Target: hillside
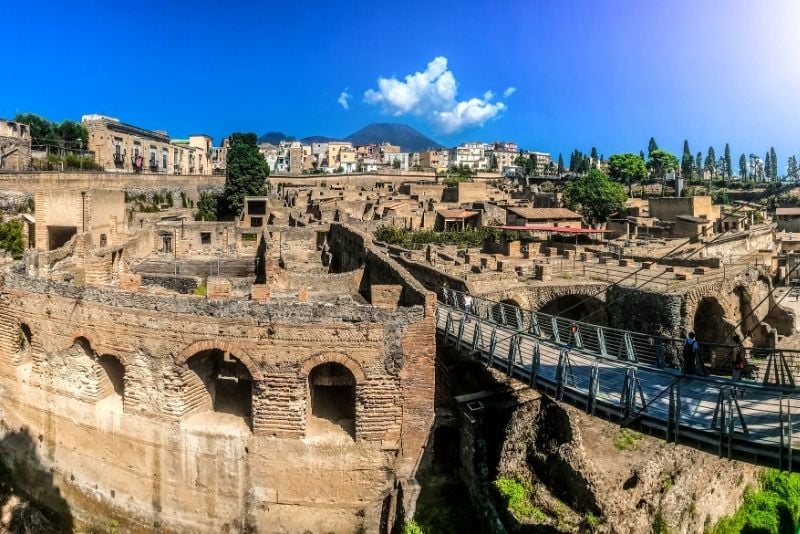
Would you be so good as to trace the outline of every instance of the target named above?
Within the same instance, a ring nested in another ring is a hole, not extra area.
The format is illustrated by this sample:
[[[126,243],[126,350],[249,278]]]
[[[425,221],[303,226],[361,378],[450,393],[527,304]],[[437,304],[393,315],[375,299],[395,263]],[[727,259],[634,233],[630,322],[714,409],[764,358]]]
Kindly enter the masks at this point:
[[[293,141],[297,139],[293,136],[289,136],[281,132],[267,132],[259,137],[257,140],[258,144],[265,143],[269,143],[275,145],[279,144],[282,141]]]
[[[351,142],[355,145],[360,145],[374,143],[388,142],[395,145],[399,145],[404,152],[416,152],[431,148],[442,148],[442,145],[424,135],[412,127],[403,124],[395,123],[372,123],[343,139]]]

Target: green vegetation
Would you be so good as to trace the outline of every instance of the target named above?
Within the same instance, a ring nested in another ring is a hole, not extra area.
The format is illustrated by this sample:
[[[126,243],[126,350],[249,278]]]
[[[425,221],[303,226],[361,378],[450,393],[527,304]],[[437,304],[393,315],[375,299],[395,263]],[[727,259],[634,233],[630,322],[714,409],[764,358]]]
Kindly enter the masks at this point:
[[[638,450],[638,442],[644,438],[644,434],[626,429],[621,429],[619,435],[613,440],[613,445],[617,450],[626,451]]]
[[[14,259],[21,259],[25,246],[23,228],[23,224],[21,220],[17,219],[13,219],[4,223],[0,223],[0,249],[4,250],[11,254]]]
[[[197,296],[206,296],[207,294],[207,284],[203,283],[199,285],[194,289],[193,294]]]
[[[402,534],[425,534],[425,532],[421,526],[415,521],[411,520],[412,521],[407,521],[403,524]]]
[[[733,515],[722,518],[710,531],[711,534],[731,534],[743,532],[748,532],[772,534],[796,533],[800,525],[800,474],[782,472],[775,470],[767,470],[762,473],[760,479],[760,488],[756,490],[750,489],[746,491],[743,504]]]
[[[628,185],[628,195],[630,196],[632,188],[633,182],[640,182],[647,177],[647,168],[644,160],[638,155],[631,153],[625,153],[621,154],[615,154],[610,157],[608,163],[609,176],[614,180]]]
[[[660,512],[657,512],[654,517],[651,524],[651,530],[652,534],[669,534],[672,530],[666,520]]]
[[[504,500],[509,510],[513,513],[515,517],[522,519],[528,519],[538,522],[542,522],[548,519],[545,513],[531,502],[531,498],[534,492],[534,488],[529,485],[521,482],[515,478],[504,477],[500,477],[494,481],[494,485],[500,495]]]
[[[16,114],[15,121],[29,125],[32,141],[32,148],[36,150],[53,149],[86,149],[88,145],[88,130],[81,124],[70,120],[66,120],[59,124],[32,113]]]
[[[258,196],[266,194],[265,181],[269,174],[269,167],[263,156],[258,150],[256,133],[233,133],[230,137],[230,147],[228,151],[226,162],[226,178],[224,190],[216,205],[217,218],[232,218],[238,215],[242,209],[245,196]]]
[[[197,203],[197,211],[195,214],[195,220],[200,221],[215,221],[217,218],[218,202],[219,196],[211,191],[202,191]]]
[[[600,519],[591,512],[587,512],[583,519],[581,526],[581,532],[588,532],[592,533],[597,531],[597,527],[598,527],[600,523]]]
[[[588,221],[606,221],[611,215],[624,209],[627,196],[621,185],[612,181],[603,173],[596,169],[591,169],[586,175],[568,184],[564,191],[564,200],[570,209],[579,210]]]
[[[102,170],[102,166],[96,164],[92,156],[82,156],[70,153],[61,156],[54,154],[48,154],[46,158],[42,159],[33,159],[31,163],[33,170],[41,171],[82,170],[88,171],[93,170]]]
[[[398,245],[408,248],[419,248],[424,245],[430,244],[443,245],[455,245],[461,247],[477,247],[482,245],[487,238],[493,239],[497,238],[497,231],[489,228],[443,231],[425,230],[421,229],[411,230],[389,226],[381,226],[375,233],[376,239],[389,244]]]

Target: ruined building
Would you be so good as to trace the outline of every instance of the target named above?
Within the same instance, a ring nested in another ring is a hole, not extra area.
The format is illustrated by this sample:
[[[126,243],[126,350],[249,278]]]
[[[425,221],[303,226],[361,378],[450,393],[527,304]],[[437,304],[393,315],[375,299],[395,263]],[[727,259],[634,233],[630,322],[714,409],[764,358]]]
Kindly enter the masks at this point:
[[[386,532],[413,508],[417,493],[415,478],[433,419],[435,328],[433,315],[436,298],[362,234],[339,223],[303,229],[250,224],[134,220],[125,208],[121,192],[89,190],[37,192],[33,249],[3,272],[0,281],[0,395],[2,399],[2,447],[23,478],[34,471],[49,472],[78,526],[105,525],[115,517],[126,531],[215,532],[247,530],[294,532]],[[15,436],[25,436],[31,447],[21,447]]]

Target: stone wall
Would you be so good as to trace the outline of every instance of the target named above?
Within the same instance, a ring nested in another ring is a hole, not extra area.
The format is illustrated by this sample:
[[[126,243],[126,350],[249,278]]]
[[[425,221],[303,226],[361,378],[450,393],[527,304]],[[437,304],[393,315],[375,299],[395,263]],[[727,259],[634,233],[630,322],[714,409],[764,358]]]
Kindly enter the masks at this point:
[[[212,300],[193,296],[155,295],[27,278],[17,270],[6,271],[0,286],[0,393],[3,428],[24,428],[38,438],[38,452],[82,525],[107,523],[110,517],[120,518],[126,530],[147,530],[215,532],[253,527],[292,531],[355,532],[385,531],[392,526],[390,512],[399,506],[392,500],[401,493],[412,511],[416,497],[413,480],[433,419],[435,332],[434,317],[435,297],[361,235],[339,225],[332,233],[351,248],[339,250],[341,264],[365,269],[373,283],[396,296],[396,305],[384,308],[340,300],[335,305],[325,302]],[[355,426],[352,436],[330,439],[309,427],[311,411],[309,376],[317,365],[343,365],[355,379]],[[192,362],[213,350],[242,365],[252,384],[249,419],[213,410],[215,393],[201,378],[208,373]],[[120,393],[103,363],[114,359],[123,370]]]

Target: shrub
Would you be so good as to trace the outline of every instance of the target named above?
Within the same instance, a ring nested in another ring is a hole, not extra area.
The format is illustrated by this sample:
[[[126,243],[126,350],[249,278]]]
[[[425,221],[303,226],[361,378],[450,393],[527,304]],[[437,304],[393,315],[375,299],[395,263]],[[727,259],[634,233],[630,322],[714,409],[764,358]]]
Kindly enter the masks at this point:
[[[644,438],[643,434],[625,429],[621,429],[620,434],[613,440],[613,446],[618,450],[624,451],[631,450],[636,450],[638,447],[638,442]]]
[[[425,532],[420,525],[413,520],[404,523],[402,531],[402,534],[425,534]]]
[[[207,287],[205,283],[204,283],[200,285],[199,285],[194,289],[193,294],[199,296],[206,296],[207,294]]]
[[[531,497],[533,493],[533,488],[526,484],[524,484],[515,478],[504,477],[500,477],[493,482],[496,489],[505,502],[507,507],[515,517],[526,519],[530,519],[536,522],[542,522],[547,520],[547,516],[537,507],[531,503]]]
[[[800,474],[782,472],[775,470],[767,470],[760,475],[760,488],[755,490],[751,489],[746,491],[742,506],[732,515],[722,518],[710,532],[714,534],[731,534],[743,532],[755,532],[769,534],[782,534],[788,532],[796,532],[800,524]]]
[[[13,219],[4,223],[0,223],[0,248],[10,253],[14,259],[21,259],[25,246],[23,228],[22,222],[18,219]]]
[[[217,219],[218,195],[215,194],[209,191],[203,191],[200,195],[200,197],[197,203],[197,211],[195,215],[195,220],[202,221],[214,221]]]

